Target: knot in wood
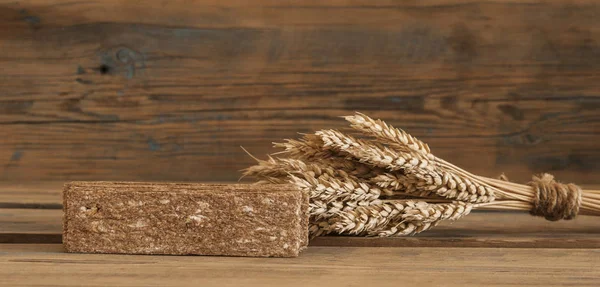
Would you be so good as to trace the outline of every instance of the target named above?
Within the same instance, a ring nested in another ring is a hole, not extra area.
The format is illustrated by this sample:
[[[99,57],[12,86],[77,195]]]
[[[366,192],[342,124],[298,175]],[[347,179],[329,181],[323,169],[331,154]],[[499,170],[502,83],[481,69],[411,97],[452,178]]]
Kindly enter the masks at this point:
[[[576,217],[580,208],[582,200],[582,191],[580,187],[571,183],[565,184],[555,181],[553,176],[549,174],[543,174],[540,176],[534,176],[532,181],[528,184],[534,188],[534,197],[532,203],[533,207],[530,212],[533,216],[541,216],[551,221],[557,221],[562,219],[569,220]]]

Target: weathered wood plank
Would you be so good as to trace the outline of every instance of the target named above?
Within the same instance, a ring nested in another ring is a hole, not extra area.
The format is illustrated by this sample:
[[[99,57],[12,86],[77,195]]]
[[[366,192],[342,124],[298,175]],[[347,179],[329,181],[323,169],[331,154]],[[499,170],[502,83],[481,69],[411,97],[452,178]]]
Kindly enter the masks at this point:
[[[28,183],[20,182],[21,183],[2,182],[0,185],[0,210],[7,208],[36,209],[62,209],[62,194],[64,182],[40,182],[36,183],[26,182]]]
[[[46,286],[50,285],[77,286],[84,284],[88,286],[192,286],[278,286],[396,286],[400,283],[405,285],[452,286],[596,286],[600,268],[600,250],[594,249],[573,250],[549,249],[506,249],[484,248],[480,249],[462,248],[391,248],[311,247],[298,258],[290,259],[273,258],[269,259],[218,257],[93,255],[63,253],[60,245],[11,245],[1,244],[0,249],[0,276],[5,284],[12,286]],[[560,257],[560,264],[547,264],[556,260]]]
[[[531,247],[548,248],[600,248],[600,221],[597,217],[581,216],[571,221],[550,222],[524,213],[476,212],[456,222],[442,222],[438,227],[413,237],[384,239],[377,238],[329,237],[315,239],[311,242],[311,246],[376,246],[399,247],[509,247],[527,248]],[[59,182],[9,184],[0,184],[0,243],[61,243],[63,215],[61,194],[63,183]],[[592,189],[598,189],[598,186],[583,186]]]
[[[240,144],[259,156],[271,151],[270,142],[323,128],[339,128],[345,124],[337,117],[358,110],[389,121],[428,142],[436,154],[470,170],[487,175],[507,172],[512,179],[524,181],[534,172],[553,171],[562,180],[592,184],[600,167],[600,152],[597,148],[600,100],[600,7],[593,1],[553,1],[534,3],[449,0],[423,3],[379,1],[297,1],[290,5],[275,1],[202,1],[186,2],[153,0],[141,2],[126,1],[76,2],[65,0],[41,1],[0,1],[0,65],[7,68],[0,70],[0,180],[55,180],[72,179],[115,180],[236,180],[240,170],[253,162],[239,149]]]
[[[27,209],[0,209],[0,215],[1,221],[0,226],[2,226],[0,233],[16,233],[14,234],[28,233],[37,234],[35,233],[48,234],[62,234],[62,230],[63,210]]]
[[[600,248],[600,221],[595,217],[581,216],[572,221],[551,222],[521,213],[475,212],[464,218],[452,223],[444,222],[434,229],[412,237],[392,238],[321,237],[310,242],[310,246],[344,246],[367,247],[371,246],[398,247],[499,247],[522,248]],[[61,243],[62,225],[62,210],[0,209],[0,243]]]

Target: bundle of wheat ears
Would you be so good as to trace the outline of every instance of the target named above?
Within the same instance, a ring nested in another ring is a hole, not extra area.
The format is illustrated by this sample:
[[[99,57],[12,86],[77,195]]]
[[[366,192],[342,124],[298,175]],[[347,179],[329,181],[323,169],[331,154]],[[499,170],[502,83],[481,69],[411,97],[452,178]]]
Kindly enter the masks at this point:
[[[546,174],[536,176],[527,184],[513,183],[502,177],[498,179],[475,175],[433,155],[427,145],[404,131],[393,127],[380,120],[374,120],[363,114],[357,114],[344,117],[363,138],[359,138],[333,130],[322,130],[312,134],[307,134],[298,140],[286,140],[282,143],[274,143],[274,147],[284,149],[265,160],[256,159],[259,163],[244,170],[244,176],[256,177],[259,184],[272,183],[290,183],[310,194],[310,233],[312,237],[330,234],[383,237],[412,235],[429,229],[444,220],[456,220],[469,214],[472,209],[503,210],[524,210],[552,221],[573,219],[577,214],[600,215],[600,190],[583,190],[575,184],[565,184],[555,181],[552,175]]]

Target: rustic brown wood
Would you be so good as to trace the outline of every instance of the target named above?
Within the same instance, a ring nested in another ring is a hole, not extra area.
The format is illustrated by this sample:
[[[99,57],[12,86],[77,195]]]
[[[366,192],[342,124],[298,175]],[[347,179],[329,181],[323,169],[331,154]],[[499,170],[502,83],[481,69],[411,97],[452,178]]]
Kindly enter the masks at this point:
[[[600,221],[597,217],[581,216],[574,220],[568,221],[551,222],[522,213],[500,212],[476,212],[460,220],[452,223],[445,222],[433,229],[413,237],[389,238],[322,237],[309,242],[311,246],[340,246],[371,247],[375,246],[392,247],[475,247],[540,248],[600,248]],[[0,243],[60,243],[62,231],[62,210],[7,209],[0,209]]]
[[[33,208],[42,209],[62,209],[62,193],[64,182],[40,182],[36,183],[24,182],[19,183],[1,182],[0,185],[0,210],[4,208],[16,208],[29,209]]]
[[[11,233],[54,234],[62,234],[63,210],[24,209],[0,209],[0,234]]]
[[[32,1],[0,1],[0,116],[0,180],[64,180],[68,179],[115,180],[236,180],[240,170],[254,162],[239,148],[240,144],[260,156],[272,151],[270,142],[323,128],[339,128],[346,124],[337,117],[359,110],[398,126],[428,142],[436,154],[481,175],[495,175],[505,171],[512,180],[526,181],[532,172],[551,171],[561,180],[593,184],[600,169],[600,151],[596,144],[600,138],[600,46],[600,7],[593,1],[546,1],[542,2],[445,0],[441,1],[295,1],[291,3],[271,0],[243,1],[103,1],[38,0]]]
[[[11,206],[25,205],[24,209],[36,208],[37,205],[39,209],[62,209],[63,198],[62,193],[65,183],[63,182],[54,181],[52,182],[34,182],[22,183],[0,182],[0,209],[5,208],[16,208]],[[600,184],[589,184],[587,185],[581,185],[582,189],[600,190]],[[237,182],[219,182],[219,184],[231,183],[235,184]],[[188,184],[193,182],[187,182]]]
[[[523,213],[501,212],[476,212],[456,222],[444,222],[436,228],[413,237],[384,239],[377,238],[329,237],[314,239],[310,246],[376,246],[399,247],[503,247],[573,248],[600,248],[600,220],[596,217],[582,216],[570,221],[551,222]],[[62,200],[61,191],[63,183],[59,182],[10,184],[4,183],[0,184],[0,243],[61,243],[63,213],[61,204]],[[591,189],[599,189],[597,185],[583,186]],[[14,208],[16,205],[23,208]]]
[[[391,248],[311,247],[299,257],[291,259],[273,258],[242,258],[220,257],[92,255],[64,254],[60,245],[11,245],[1,244],[0,249],[0,277],[5,285],[16,286],[125,286],[292,286],[396,286],[400,285],[419,286],[597,286],[597,279],[600,274],[600,250],[594,249],[571,250],[549,249],[514,249],[510,250],[490,248]]]

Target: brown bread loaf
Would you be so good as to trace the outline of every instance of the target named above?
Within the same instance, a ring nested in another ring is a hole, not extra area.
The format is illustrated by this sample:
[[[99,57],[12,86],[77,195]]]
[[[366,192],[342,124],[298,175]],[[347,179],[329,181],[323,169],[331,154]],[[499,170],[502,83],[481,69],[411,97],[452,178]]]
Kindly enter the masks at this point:
[[[308,196],[290,185],[207,184],[113,182],[71,182],[64,186],[64,222],[63,241],[66,252],[99,253],[193,255],[213,255],[271,257],[296,257],[308,244]]]

